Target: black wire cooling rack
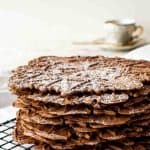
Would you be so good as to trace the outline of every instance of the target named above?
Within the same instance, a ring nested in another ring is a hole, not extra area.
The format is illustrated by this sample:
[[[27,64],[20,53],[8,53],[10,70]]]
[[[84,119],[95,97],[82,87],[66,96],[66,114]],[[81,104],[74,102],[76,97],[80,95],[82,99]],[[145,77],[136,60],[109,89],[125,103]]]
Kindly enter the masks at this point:
[[[0,124],[0,150],[33,150],[33,146],[32,146],[28,144],[21,145],[17,144],[14,140],[13,142],[12,135],[12,131],[15,125],[16,119],[12,119],[10,120],[9,120],[5,122]]]

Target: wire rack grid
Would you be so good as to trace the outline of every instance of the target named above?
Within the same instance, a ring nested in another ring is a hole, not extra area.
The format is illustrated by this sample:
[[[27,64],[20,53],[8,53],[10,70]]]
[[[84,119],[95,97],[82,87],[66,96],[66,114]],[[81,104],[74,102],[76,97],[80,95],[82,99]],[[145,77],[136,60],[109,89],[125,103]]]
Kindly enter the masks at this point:
[[[14,119],[12,119],[0,124],[0,150],[33,150],[33,146],[28,144],[21,145],[16,143],[17,142],[13,141],[12,136],[12,132],[15,126],[16,121],[15,117]]]

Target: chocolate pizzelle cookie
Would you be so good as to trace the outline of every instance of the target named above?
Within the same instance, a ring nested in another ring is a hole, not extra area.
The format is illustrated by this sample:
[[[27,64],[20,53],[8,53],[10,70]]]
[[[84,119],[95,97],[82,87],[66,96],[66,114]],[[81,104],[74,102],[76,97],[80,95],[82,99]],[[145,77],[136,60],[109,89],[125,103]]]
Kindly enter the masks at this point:
[[[102,56],[88,57],[81,57],[77,56],[73,57],[60,57],[44,56],[30,61],[27,65],[18,67],[17,69],[13,71],[9,81],[9,85],[11,92],[17,95],[17,100],[12,104],[20,109],[17,114],[17,121],[13,136],[16,141],[21,144],[34,144],[37,150],[87,150],[150,150],[150,62],[141,60],[141,61],[130,60],[121,58],[107,58]]]

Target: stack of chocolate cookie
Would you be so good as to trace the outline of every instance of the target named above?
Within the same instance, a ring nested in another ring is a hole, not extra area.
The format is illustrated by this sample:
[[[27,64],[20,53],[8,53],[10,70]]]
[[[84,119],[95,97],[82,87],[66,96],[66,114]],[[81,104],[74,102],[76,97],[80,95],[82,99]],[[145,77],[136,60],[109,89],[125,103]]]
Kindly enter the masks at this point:
[[[43,150],[73,150],[77,149],[92,150],[123,150],[121,149],[130,150],[142,150],[150,148],[150,62],[146,61],[141,61],[129,60],[121,58],[106,58],[101,56],[91,57],[52,57],[41,57],[29,62],[28,65],[18,67],[12,74],[9,81],[9,86],[12,92],[16,94],[18,97],[14,104],[19,110],[17,114],[17,121],[14,133],[14,139],[19,143],[27,143],[34,144],[36,149]]]

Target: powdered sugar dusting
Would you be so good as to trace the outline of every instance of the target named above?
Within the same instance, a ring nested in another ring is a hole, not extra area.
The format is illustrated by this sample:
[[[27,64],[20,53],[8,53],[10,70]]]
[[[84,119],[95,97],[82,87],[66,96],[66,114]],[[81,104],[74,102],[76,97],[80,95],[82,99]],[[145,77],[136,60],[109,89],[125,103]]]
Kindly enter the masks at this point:
[[[9,86],[18,90],[26,89],[27,88],[40,90],[39,87],[47,90],[46,92],[56,91],[59,93],[64,93],[65,91],[70,94],[78,92],[95,92],[100,91],[98,93],[102,91],[111,90],[115,91],[116,90],[130,90],[139,89],[143,87],[143,82],[149,80],[149,63],[137,62],[122,59],[118,58],[106,58],[96,56],[98,57],[71,57],[67,58],[47,57],[43,57],[35,60],[29,63],[29,65],[23,66],[18,68],[13,74],[10,79]]]
[[[62,94],[68,93],[69,90],[70,92],[70,84],[68,78],[64,78],[61,82],[61,86],[60,84],[61,88]]]
[[[100,68],[98,69],[90,70],[82,71],[80,72],[82,77],[85,78],[87,78],[93,80],[99,79],[98,80],[100,79],[109,80],[109,81],[118,77],[121,76],[121,68]]]

